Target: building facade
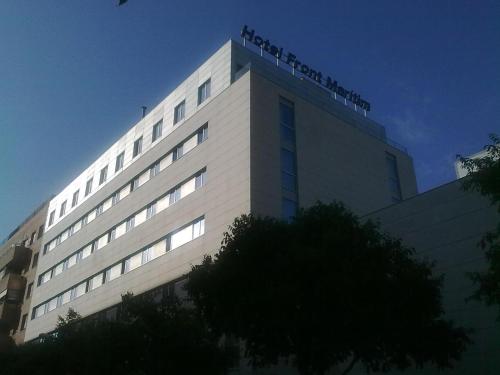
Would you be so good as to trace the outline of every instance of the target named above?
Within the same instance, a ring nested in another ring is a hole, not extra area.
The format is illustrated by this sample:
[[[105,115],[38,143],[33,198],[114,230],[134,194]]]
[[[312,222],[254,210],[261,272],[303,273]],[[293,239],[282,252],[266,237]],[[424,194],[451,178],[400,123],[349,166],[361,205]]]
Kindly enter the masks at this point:
[[[382,126],[332,98],[331,94],[306,79],[295,76],[236,42],[228,41],[157,106],[49,202],[45,232],[25,338],[30,340],[54,329],[59,315],[64,315],[70,307],[84,316],[89,316],[119,303],[124,292],[140,294],[182,277],[207,254],[211,254],[219,248],[223,233],[238,215],[249,213],[289,218],[299,206],[306,207],[318,201],[342,201],[358,214],[364,214],[413,196],[417,193],[412,160],[405,150],[389,141]]]
[[[47,201],[38,208],[20,225],[12,232],[0,247],[0,319],[9,332],[3,332],[10,335],[18,345],[23,342],[29,315],[32,294],[35,283],[35,275],[42,242],[49,202]]]

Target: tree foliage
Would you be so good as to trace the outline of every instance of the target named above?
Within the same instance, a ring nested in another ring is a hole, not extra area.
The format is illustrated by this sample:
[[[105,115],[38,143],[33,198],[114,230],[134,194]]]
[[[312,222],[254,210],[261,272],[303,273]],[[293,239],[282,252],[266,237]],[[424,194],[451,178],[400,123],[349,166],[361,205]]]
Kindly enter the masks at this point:
[[[492,205],[496,207],[497,212],[500,214],[500,138],[492,134],[490,137],[492,144],[485,146],[486,154],[483,158],[474,159],[457,156],[469,174],[463,181],[463,188],[468,191],[476,191],[489,199]],[[479,245],[485,251],[485,255],[488,262],[488,266],[486,270],[482,272],[475,272],[470,274],[473,281],[478,284],[478,289],[472,297],[485,301],[488,305],[497,304],[500,308],[500,221],[499,219],[496,229],[485,234],[481,240]]]
[[[123,297],[121,313],[119,319],[112,321],[99,321],[83,319],[71,309],[65,318],[60,317],[56,333],[43,338],[42,342],[25,344],[0,357],[0,374],[63,374],[67,375],[94,374],[128,374],[132,375],[197,373],[212,374],[225,374],[234,359],[235,351],[220,345],[218,340],[214,337],[192,309],[182,307],[179,302],[174,300],[158,304],[150,299],[125,295]]]
[[[346,374],[357,363],[362,363],[367,370],[405,369],[410,366],[420,366],[429,363],[441,368],[452,366],[453,360],[458,360],[469,341],[464,330],[443,319],[440,292],[441,278],[432,276],[432,264],[413,258],[413,250],[406,247],[399,241],[381,233],[373,222],[362,223],[341,204],[318,204],[307,210],[302,210],[293,222],[287,223],[271,218],[262,218],[246,215],[237,218],[224,236],[220,250],[214,257],[206,256],[202,264],[192,268],[187,285],[187,289],[199,311],[216,333],[233,335],[245,342],[245,351],[254,366],[261,367],[274,364],[283,359],[289,359],[301,374],[322,374],[338,364]]]

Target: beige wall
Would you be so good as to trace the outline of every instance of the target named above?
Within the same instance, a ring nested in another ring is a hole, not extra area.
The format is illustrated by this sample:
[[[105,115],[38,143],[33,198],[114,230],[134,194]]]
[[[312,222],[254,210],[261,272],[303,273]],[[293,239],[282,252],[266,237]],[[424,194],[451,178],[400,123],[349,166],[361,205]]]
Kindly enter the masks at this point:
[[[279,101],[280,95],[295,103],[295,117],[299,205],[306,208],[319,200],[327,203],[335,200],[343,202],[358,214],[363,214],[391,204],[391,199],[386,162],[386,151],[395,155],[397,159],[403,198],[411,197],[417,193],[416,182],[412,159],[406,154],[382,141],[367,134],[338,117],[274,83],[257,73],[252,72],[252,107],[251,111],[252,133],[251,158],[252,162],[252,211],[265,215],[281,216],[280,136],[279,115]]]

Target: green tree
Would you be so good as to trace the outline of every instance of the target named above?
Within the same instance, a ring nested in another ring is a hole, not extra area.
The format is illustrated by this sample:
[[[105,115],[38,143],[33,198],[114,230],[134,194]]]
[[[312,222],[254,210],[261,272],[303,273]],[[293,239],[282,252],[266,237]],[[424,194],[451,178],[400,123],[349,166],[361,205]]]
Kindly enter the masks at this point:
[[[373,222],[362,223],[341,204],[324,205],[319,203],[311,208],[300,212],[292,223],[288,223],[271,218],[259,218],[247,215],[237,218],[224,236],[220,250],[214,257],[206,256],[202,264],[192,268],[187,285],[187,289],[199,311],[216,333],[231,335],[245,342],[245,353],[254,367],[265,367],[287,358],[303,374],[323,374],[334,366],[340,367],[345,375],[359,362],[369,371],[384,371],[393,368],[403,369],[428,363],[440,368],[451,367],[454,361],[459,359],[468,342],[464,329],[454,327],[452,323],[444,320],[440,294],[441,278],[433,276],[431,263],[413,258],[414,252],[399,241],[381,233]]]
[[[476,159],[462,157],[458,154],[458,158],[469,173],[467,177],[463,179],[462,187],[467,191],[476,191],[489,199],[492,205],[496,207],[498,213],[500,213],[500,138],[492,133],[490,137],[492,144],[485,146],[486,154],[484,157]],[[470,274],[471,279],[479,286],[473,297],[483,301],[490,305],[496,304],[500,309],[500,220],[498,221],[496,229],[485,234],[478,245],[484,250],[488,265],[486,270],[482,272],[475,272]]]
[[[193,309],[183,307],[177,300],[169,300],[159,304],[146,297],[126,295],[122,297],[122,308],[118,319],[111,321],[99,321],[82,318],[71,309],[65,318],[59,318],[58,328],[53,335],[48,335],[39,343],[29,343],[0,358],[0,374],[64,374],[68,375],[105,374],[124,374],[128,375],[197,373],[212,374],[225,374],[234,360],[235,351],[221,345],[200,319]]]

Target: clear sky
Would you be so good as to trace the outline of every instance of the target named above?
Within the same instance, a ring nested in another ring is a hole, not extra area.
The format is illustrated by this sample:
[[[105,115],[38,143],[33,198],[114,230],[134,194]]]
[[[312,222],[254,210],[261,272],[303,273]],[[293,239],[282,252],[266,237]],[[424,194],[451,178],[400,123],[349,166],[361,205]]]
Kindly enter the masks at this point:
[[[130,0],[125,5],[117,7],[118,0],[41,1],[1,0],[0,7],[0,235],[1,240],[43,201],[63,188],[140,118],[142,104],[152,108],[201,63],[230,38],[239,39],[239,31],[245,23],[323,72],[334,76],[345,86],[354,89],[372,104],[371,118],[385,125],[390,138],[406,146],[413,157],[420,191],[424,191],[454,179],[453,161],[457,153],[470,154],[480,150],[487,141],[487,134],[500,131],[500,2],[479,0],[463,1],[332,1],[259,1]]]

